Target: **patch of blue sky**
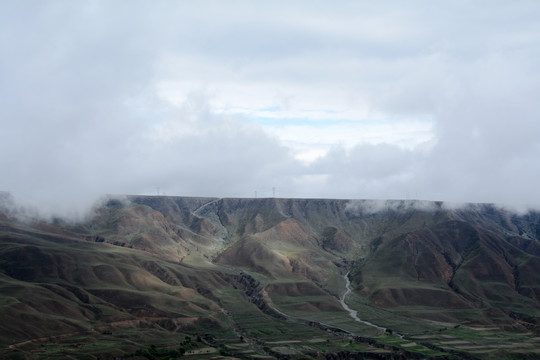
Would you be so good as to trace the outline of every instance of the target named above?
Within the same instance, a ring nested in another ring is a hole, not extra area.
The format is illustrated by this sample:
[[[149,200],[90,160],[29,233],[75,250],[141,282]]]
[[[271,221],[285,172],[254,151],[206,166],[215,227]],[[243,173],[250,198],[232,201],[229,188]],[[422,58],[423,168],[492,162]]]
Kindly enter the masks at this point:
[[[344,118],[340,119],[319,119],[297,117],[272,117],[250,116],[245,116],[247,121],[259,124],[265,126],[275,127],[292,126],[307,126],[316,128],[334,126],[353,125],[386,125],[405,121],[402,119],[382,118],[372,119],[348,119]],[[424,119],[415,119],[415,121],[421,121],[419,122],[427,121]]]
[[[274,105],[276,106],[265,107],[267,108],[261,108],[256,111],[260,112],[270,112],[274,113],[275,112],[284,111],[283,107],[279,105]],[[330,110],[326,109],[328,110],[317,110],[317,112],[328,114],[337,114],[340,112],[336,110]],[[303,110],[306,112],[312,112],[309,110]]]

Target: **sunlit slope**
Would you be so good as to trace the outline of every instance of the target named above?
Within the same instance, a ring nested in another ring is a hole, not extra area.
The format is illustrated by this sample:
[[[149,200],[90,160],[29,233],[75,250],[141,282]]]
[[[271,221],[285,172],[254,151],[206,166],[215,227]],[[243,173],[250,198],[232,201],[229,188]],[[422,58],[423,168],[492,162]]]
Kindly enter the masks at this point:
[[[519,249],[501,235],[463,221],[448,221],[429,227],[424,227],[396,237],[378,239],[372,255],[357,265],[351,275],[357,290],[370,304],[381,307],[399,309],[417,316],[446,321],[474,324],[507,324],[536,326],[540,312],[538,297],[540,289],[540,258]]]
[[[0,297],[1,311],[0,336],[5,345],[45,336],[97,332],[113,327],[147,328],[176,332],[202,322],[210,330],[227,329],[234,334],[255,337],[269,334],[257,330],[257,319],[234,315],[235,309],[251,309],[249,313],[261,312],[276,329],[281,328],[280,322],[292,321],[298,324],[324,324],[365,336],[377,336],[381,330],[353,320],[338,301],[345,291],[345,276],[348,272],[353,290],[346,300],[362,319],[407,334],[439,328],[441,324],[487,326],[523,331],[537,331],[540,318],[540,278],[539,215],[534,212],[520,215],[489,205],[472,205],[452,209],[441,203],[405,201],[358,201],[315,199],[236,199],[133,196],[105,200],[84,222],[21,220],[13,213],[0,211]]]
[[[209,290],[226,285],[226,275],[169,262],[141,251],[99,242],[89,242],[73,233],[60,234],[21,224],[13,226],[4,222],[0,231],[0,279],[2,324],[0,328],[1,338],[11,343],[38,337],[92,330],[106,325],[139,326],[142,322],[151,325],[156,323],[171,329],[194,321],[201,317],[217,318],[222,311]]]
[[[357,201],[314,199],[235,199],[155,197],[131,197],[129,202],[108,204],[100,210],[92,225],[94,231],[106,238],[121,239],[129,246],[172,260],[198,264],[201,260],[244,270],[260,275],[269,283],[310,281],[336,297],[343,291],[341,278],[352,263],[357,263],[351,277],[359,295],[369,304],[433,319],[477,323],[506,323],[535,322],[536,315],[538,287],[538,251],[539,215],[533,212],[520,215],[489,205],[472,205],[450,208],[441,203],[406,201]],[[110,212],[116,215],[116,227],[104,226],[103,218],[111,222]],[[447,313],[435,309],[451,309]]]

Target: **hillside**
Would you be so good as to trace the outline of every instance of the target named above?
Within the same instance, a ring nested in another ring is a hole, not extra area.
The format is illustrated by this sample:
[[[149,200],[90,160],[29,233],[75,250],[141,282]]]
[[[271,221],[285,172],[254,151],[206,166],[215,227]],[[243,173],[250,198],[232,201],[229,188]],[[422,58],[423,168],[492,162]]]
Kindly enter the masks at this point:
[[[393,357],[488,358],[534,356],[540,329],[540,213],[517,214],[492,205],[476,204],[455,208],[437,202],[300,199],[237,199],[131,196],[106,199],[87,220],[75,223],[57,219],[50,222],[26,218],[5,206],[0,212],[0,287],[1,291],[0,356],[28,358],[122,356],[153,343],[169,347],[179,336],[200,337],[200,343],[183,344],[188,349],[206,348],[241,357],[260,355],[291,358],[324,354],[328,358],[343,356],[342,351],[375,358]],[[495,336],[510,341],[518,336],[521,347],[501,348],[490,339]],[[347,286],[346,275],[352,287],[344,300],[350,309],[340,303]],[[470,334],[481,329],[490,336],[475,336],[473,345]],[[294,342],[278,345],[296,335],[304,334]],[[359,322],[348,311],[358,311]],[[79,345],[89,341],[96,347]],[[70,348],[70,341],[81,346]],[[219,345],[218,339],[230,339]]]

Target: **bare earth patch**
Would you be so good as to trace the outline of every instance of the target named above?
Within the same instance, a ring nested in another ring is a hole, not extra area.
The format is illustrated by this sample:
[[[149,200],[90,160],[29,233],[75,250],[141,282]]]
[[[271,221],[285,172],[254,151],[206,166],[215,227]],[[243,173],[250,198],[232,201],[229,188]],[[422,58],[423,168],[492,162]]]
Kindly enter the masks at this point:
[[[492,345],[493,348],[497,348],[502,349],[500,348],[508,349],[525,348],[537,346],[535,344],[527,343],[512,343],[510,344],[506,344]]]
[[[299,343],[302,341],[298,340],[284,340],[282,341],[278,341],[266,342],[266,344],[292,344]]]
[[[444,341],[440,342],[440,344],[449,345],[466,344],[471,344],[471,342],[464,340],[454,340],[452,341]]]
[[[409,343],[401,345],[401,346],[406,348],[415,346],[418,345],[414,342],[410,342],[412,343]]]
[[[248,347],[251,345],[247,343],[240,343],[238,344],[232,344],[228,345],[229,348],[233,348],[236,349]]]

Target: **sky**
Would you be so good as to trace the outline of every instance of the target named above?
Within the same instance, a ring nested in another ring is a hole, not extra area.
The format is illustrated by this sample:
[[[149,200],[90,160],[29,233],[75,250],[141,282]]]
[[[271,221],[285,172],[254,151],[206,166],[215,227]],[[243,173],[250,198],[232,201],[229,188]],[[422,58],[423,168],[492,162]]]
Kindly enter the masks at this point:
[[[416,199],[540,206],[540,100],[540,1],[417,1],[177,1],[3,0],[0,9],[0,190],[10,192],[18,203],[61,215],[81,213],[105,194],[133,194],[191,196],[380,199]]]

